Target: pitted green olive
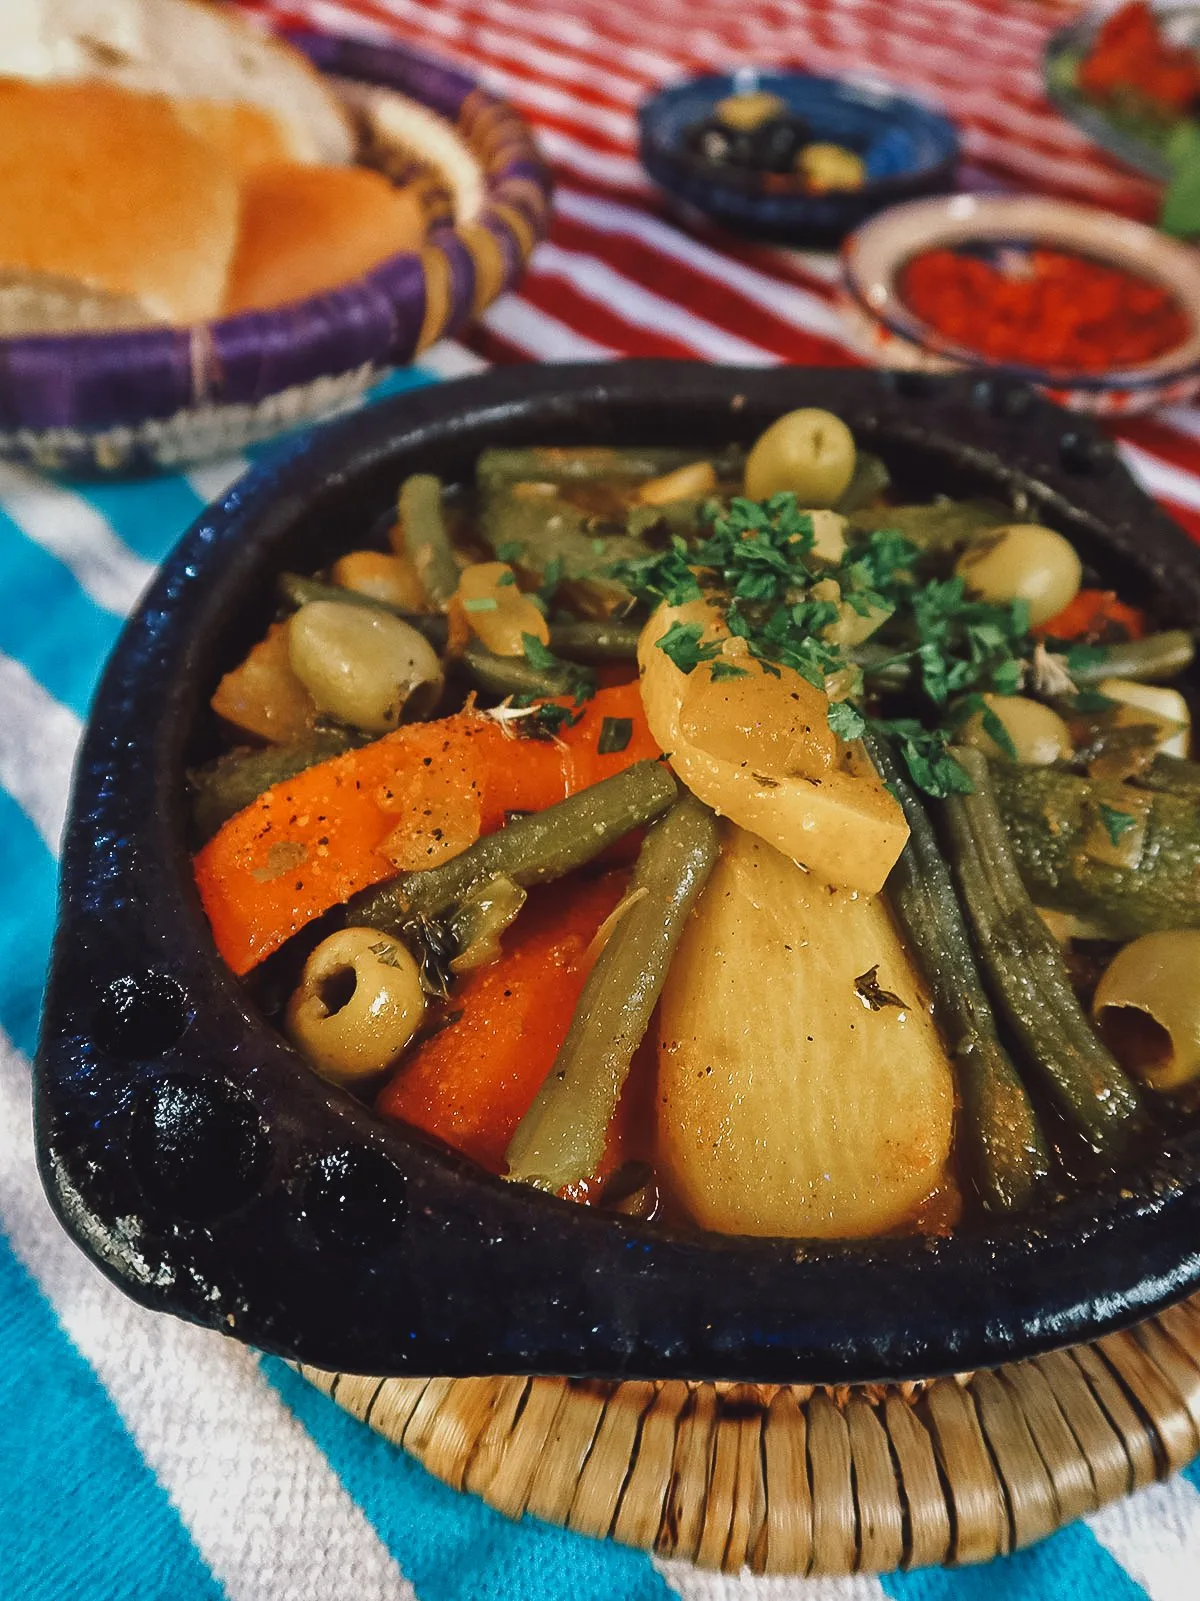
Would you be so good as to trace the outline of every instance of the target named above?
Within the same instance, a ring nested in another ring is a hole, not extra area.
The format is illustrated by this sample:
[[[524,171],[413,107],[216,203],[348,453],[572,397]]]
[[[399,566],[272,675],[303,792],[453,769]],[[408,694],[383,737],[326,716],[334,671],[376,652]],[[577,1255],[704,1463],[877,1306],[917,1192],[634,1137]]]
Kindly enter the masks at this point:
[[[855,468],[856,449],[850,429],[837,417],[823,409],[805,408],[788,413],[771,425],[758,439],[747,458],[745,473],[745,492],[750,499],[765,499],[779,492],[794,492],[801,507],[827,508],[833,505],[848,487]]]
[[[1070,603],[1079,591],[1082,577],[1081,561],[1070,542],[1055,531],[1037,524],[1013,524],[1001,528],[966,549],[959,558],[956,570],[974,594],[991,603],[1022,599],[1028,604],[1030,625],[1035,627],[1047,622]]]
[[[440,660],[426,639],[408,624],[386,612],[331,601],[315,601],[298,609],[288,623],[288,654],[292,669],[308,690],[318,709],[343,723],[367,732],[384,734],[398,726],[406,708],[423,711],[432,707],[441,691],[443,678]]]
[[[1200,1075],[1200,929],[1149,933],[1122,948],[1102,976],[1093,997],[1093,1012],[1098,1029],[1121,1064],[1157,1089],[1173,1089]]]
[[[287,1007],[286,1026],[289,1036],[322,1076],[342,1084],[376,1074],[395,1062],[423,1020],[425,1000],[417,964],[405,946],[372,928],[347,928],[330,935],[313,951],[304,967],[300,984]]]
[[[960,736],[963,741],[980,749],[991,758],[1006,758],[1030,765],[1049,765],[1070,756],[1073,747],[1067,725],[1059,715],[1049,707],[1023,696],[1003,696],[988,694],[983,697],[987,709],[997,718],[1012,743],[1013,753],[1006,751],[985,727],[985,714],[981,711],[974,712],[964,725]]]

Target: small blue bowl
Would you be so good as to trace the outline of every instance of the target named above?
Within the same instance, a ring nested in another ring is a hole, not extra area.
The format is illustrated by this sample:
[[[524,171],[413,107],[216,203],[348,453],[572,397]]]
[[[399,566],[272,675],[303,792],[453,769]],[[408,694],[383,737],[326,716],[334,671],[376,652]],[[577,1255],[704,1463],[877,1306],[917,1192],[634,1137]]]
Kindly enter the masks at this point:
[[[874,81],[766,71],[749,74],[744,69],[736,75],[707,75],[664,89],[639,107],[639,155],[648,173],[674,200],[696,208],[732,230],[778,243],[834,245],[875,212],[899,201],[951,188],[960,149],[956,130],[945,116]],[[862,189],[814,195],[804,189],[801,179],[734,168],[723,169],[701,159],[687,147],[687,131],[712,115],[719,99],[750,87],[777,95],[791,112],[804,118],[818,141],[844,145],[862,156],[868,177]]]

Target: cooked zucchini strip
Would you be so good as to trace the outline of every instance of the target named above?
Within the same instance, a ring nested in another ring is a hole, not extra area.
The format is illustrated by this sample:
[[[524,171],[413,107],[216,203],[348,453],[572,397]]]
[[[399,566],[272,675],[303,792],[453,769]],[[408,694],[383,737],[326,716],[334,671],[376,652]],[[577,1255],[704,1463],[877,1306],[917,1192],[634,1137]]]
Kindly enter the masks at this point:
[[[188,780],[193,792],[193,817],[198,834],[204,842],[211,838],[229,818],[249,805],[263,792],[309,768],[365,743],[367,737],[349,729],[318,730],[304,740],[257,750],[227,753],[208,765],[188,772]]]
[[[602,1158],[607,1131],[634,1054],[648,1026],[682,929],[720,851],[716,817],[690,794],[679,800],[646,835],[631,882],[627,905],[585,982],[568,1034],[539,1093],[515,1132],[507,1153],[507,1177],[554,1193],[595,1173]]]
[[[405,874],[354,899],[346,907],[346,920],[355,926],[365,924],[396,934],[414,917],[433,918],[465,899],[477,886],[504,877],[523,887],[561,877],[587,863],[626,834],[656,818],[678,797],[678,787],[668,768],[660,761],[642,761],[541,811],[517,818],[437,867]]]
[[[936,501],[930,504],[872,507],[855,510],[849,514],[850,529],[855,533],[864,534],[880,530],[896,530],[929,553],[967,545],[994,529],[1019,520],[1013,510],[999,502],[986,499]]]
[[[973,930],[981,961],[999,1007],[1024,1050],[1029,1069],[1038,1073],[1069,1123],[1099,1153],[1115,1155],[1126,1141],[1139,1106],[1134,1088],[1093,1030],[1080,1007],[1056,943],[1040,917],[1023,884],[997,802],[987,759],[970,747],[957,747],[953,753],[973,782],[972,794],[949,796],[942,804],[955,876]]]
[[[1200,819],[1194,794],[1141,787],[1123,782],[1083,778],[1053,769],[996,764],[993,775],[997,801],[1022,879],[1038,905],[1076,914],[1106,938],[1125,940],[1158,930],[1200,927]],[[1151,771],[1161,773],[1176,770],[1160,766],[1160,757]]]
[[[935,1020],[954,1062],[965,1116],[957,1134],[965,1149],[967,1169],[985,1206],[991,1211],[1015,1211],[1028,1205],[1040,1180],[1050,1171],[1046,1143],[1023,1083],[999,1039],[995,1019],[982,982],[951,876],[925,808],[894,757],[887,741],[870,732],[865,740],[874,764],[903,807],[910,829],[909,841],[887,881],[888,898],[933,994]]]
[[[1094,686],[1109,677],[1148,682],[1161,682],[1173,678],[1190,666],[1195,656],[1195,643],[1193,635],[1183,630],[1171,630],[1149,635],[1140,640],[1131,640],[1096,648],[1091,657],[1069,667],[1071,677],[1079,688]]]
[[[443,515],[441,481],[432,474],[416,474],[406,479],[401,487],[398,500],[399,530],[403,553],[410,559],[431,602],[440,609],[446,609],[458,586],[459,571]]]
[[[1200,763],[1184,758],[1159,753],[1154,759],[1147,770],[1137,775],[1136,782],[1139,786],[1200,801]]]

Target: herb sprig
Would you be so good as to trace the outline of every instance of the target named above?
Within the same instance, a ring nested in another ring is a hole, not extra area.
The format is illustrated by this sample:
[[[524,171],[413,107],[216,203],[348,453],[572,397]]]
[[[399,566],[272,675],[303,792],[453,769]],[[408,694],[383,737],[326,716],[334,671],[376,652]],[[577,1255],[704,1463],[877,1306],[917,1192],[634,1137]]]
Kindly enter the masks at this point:
[[[834,733],[848,742],[865,732],[863,669],[846,638],[862,637],[854,619],[871,619],[874,635],[890,652],[872,670],[907,662],[922,716],[869,719],[895,741],[915,784],[933,797],[969,790],[969,781],[948,750],[965,718],[978,711],[992,740],[1006,750],[1011,743],[1001,721],[983,699],[983,694],[1012,695],[1022,686],[1024,657],[1031,652],[1028,611],[1023,602],[996,604],[969,598],[963,579],[921,576],[922,549],[899,530],[882,528],[850,541],[835,562],[817,557],[813,515],[799,509],[794,494],[781,493],[761,502],[734,497],[727,509],[711,501],[702,512],[708,531],[691,543],[676,535],[665,552],[617,566],[613,574],[646,604],[678,606],[703,598],[718,608],[729,631],[766,672],[789,668],[820,689],[837,680],[828,720]],[[702,626],[676,620],[657,644],[685,674],[711,662],[714,680],[736,676],[747,670],[724,657],[721,640],[705,640]]]

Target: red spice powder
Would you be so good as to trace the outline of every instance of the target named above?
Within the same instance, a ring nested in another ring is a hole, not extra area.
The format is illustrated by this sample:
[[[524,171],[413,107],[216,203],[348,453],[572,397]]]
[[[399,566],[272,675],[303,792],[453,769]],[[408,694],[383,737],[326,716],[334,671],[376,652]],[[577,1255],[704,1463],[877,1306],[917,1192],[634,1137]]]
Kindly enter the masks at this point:
[[[899,287],[902,301],[933,330],[953,342],[998,362],[1092,374],[1137,367],[1166,353],[1184,340],[1189,330],[1189,319],[1171,293],[1147,280],[1070,252],[1051,249],[1015,250],[995,261],[966,251],[935,249],[911,259],[902,270]]]

